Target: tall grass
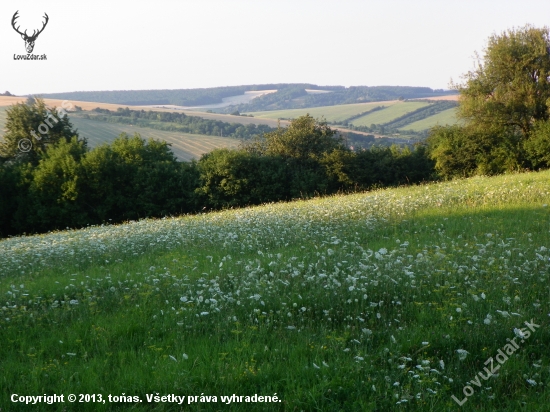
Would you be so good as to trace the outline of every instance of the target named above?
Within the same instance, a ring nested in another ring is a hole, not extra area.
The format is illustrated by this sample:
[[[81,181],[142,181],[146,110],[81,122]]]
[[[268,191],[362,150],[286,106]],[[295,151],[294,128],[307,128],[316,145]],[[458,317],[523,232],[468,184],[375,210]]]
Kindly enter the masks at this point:
[[[92,410],[310,411],[407,410],[421,411],[474,410],[545,410],[550,400],[548,386],[550,337],[548,319],[550,252],[550,172],[474,179],[318,199],[161,220],[148,220],[0,241],[0,330],[2,338],[0,349],[0,409],[13,411]],[[496,355],[532,318],[539,326],[499,370],[479,387],[470,383],[484,367],[487,359]],[[54,394],[101,394],[106,403],[23,404],[11,402],[10,396]],[[277,396],[282,402],[222,404],[221,395]],[[167,402],[147,402],[147,395],[198,395],[197,401],[183,406]],[[463,386],[470,385],[475,392],[460,408],[451,397],[463,400]],[[107,395],[139,397],[141,402],[108,402]],[[200,395],[217,396],[217,402],[200,402]]]

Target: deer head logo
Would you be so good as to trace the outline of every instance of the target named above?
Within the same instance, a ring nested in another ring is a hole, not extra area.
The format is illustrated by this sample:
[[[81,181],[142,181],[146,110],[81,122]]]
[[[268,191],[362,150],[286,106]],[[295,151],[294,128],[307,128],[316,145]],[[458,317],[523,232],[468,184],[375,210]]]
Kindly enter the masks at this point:
[[[47,24],[49,19],[48,15],[44,12],[45,23],[44,21],[43,26],[38,32],[34,30],[32,35],[30,36],[27,35],[27,29],[23,34],[19,29],[20,26],[16,27],[15,28],[16,20],[18,17],[18,11],[12,16],[12,26],[17,33],[19,33],[25,42],[25,46],[28,53],[32,53],[36,39],[41,32],[43,31]]]

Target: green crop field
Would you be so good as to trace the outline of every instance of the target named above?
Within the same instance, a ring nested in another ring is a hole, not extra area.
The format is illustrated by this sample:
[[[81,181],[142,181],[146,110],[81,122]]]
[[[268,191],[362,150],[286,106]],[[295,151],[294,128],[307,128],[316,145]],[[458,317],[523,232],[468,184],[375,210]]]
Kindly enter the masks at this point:
[[[325,118],[327,122],[342,121],[360,113],[367,111],[377,106],[391,106],[397,103],[397,101],[387,101],[383,102],[365,103],[318,107],[301,109],[277,110],[273,111],[255,112],[249,113],[258,118],[280,119],[278,118],[291,119],[296,118],[308,114],[315,118]]]
[[[0,347],[0,410],[16,411],[174,411],[185,410],[218,411],[546,411],[550,402],[550,334],[548,297],[550,292],[550,171],[462,180],[172,218],[11,238],[0,241],[0,329],[3,343]],[[43,402],[28,406],[20,396],[63,394],[65,402],[54,407]],[[181,407],[163,396],[184,396]],[[75,404],[68,401],[68,394],[78,394]]]
[[[151,138],[165,141],[172,144],[171,149],[179,160],[187,161],[193,159],[197,159],[203,154],[220,147],[235,147],[240,143],[237,139],[173,132],[120,124],[109,123],[75,117],[74,116],[70,118],[74,126],[78,129],[80,136],[87,138],[90,147],[113,141],[117,136],[124,132],[131,136],[135,133],[139,133],[141,137],[147,139]]]
[[[109,123],[80,118],[72,115],[71,121],[78,130],[80,136],[88,138],[88,143],[91,148],[102,144],[111,142],[122,133],[126,133],[131,136],[135,133],[139,133],[141,137],[147,139],[151,138],[159,140],[165,141],[171,144],[171,149],[179,160],[184,161],[188,161],[192,159],[198,159],[203,154],[222,147],[237,147],[239,143],[237,139],[173,132],[120,124]],[[3,130],[6,118],[6,107],[0,107],[0,130]]]
[[[425,130],[437,125],[441,125],[442,126],[455,124],[457,123],[456,112],[456,108],[452,108],[443,111],[437,114],[415,122],[409,124],[402,127],[402,129],[407,130],[411,130],[418,131]]]
[[[382,110],[378,111],[372,113],[354,120],[351,123],[356,126],[369,126],[372,124],[381,124],[389,122],[397,118],[422,107],[429,105],[431,103],[423,102],[399,102]]]

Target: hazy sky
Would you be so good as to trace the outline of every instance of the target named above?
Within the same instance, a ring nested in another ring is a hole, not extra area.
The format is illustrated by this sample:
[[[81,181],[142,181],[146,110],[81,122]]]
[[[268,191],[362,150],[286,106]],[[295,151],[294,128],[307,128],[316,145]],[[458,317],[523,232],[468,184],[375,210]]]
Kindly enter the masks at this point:
[[[472,68],[474,51],[481,52],[491,34],[529,23],[538,27],[550,24],[550,0],[255,0],[57,1],[1,0],[0,8],[0,90],[20,94],[93,90],[170,89],[224,86],[245,84],[306,82],[321,85],[400,85],[448,88],[450,80],[460,81],[460,76]],[[13,54],[26,54],[24,42],[11,26],[11,18],[18,9],[20,17],[17,23],[30,34],[40,27],[44,11],[50,16],[49,24],[36,40],[34,54],[47,54],[47,61],[16,61]]]

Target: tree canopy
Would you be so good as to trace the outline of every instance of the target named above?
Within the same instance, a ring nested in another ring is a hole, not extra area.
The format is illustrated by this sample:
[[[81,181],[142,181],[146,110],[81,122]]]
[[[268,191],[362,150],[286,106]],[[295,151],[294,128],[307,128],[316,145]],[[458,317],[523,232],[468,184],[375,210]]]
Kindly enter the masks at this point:
[[[465,83],[456,86],[460,93],[459,117],[467,121],[469,125],[493,132],[501,132],[506,130],[527,139],[535,122],[548,119],[548,106],[550,102],[550,85],[549,81],[550,69],[550,36],[548,27],[536,28],[528,25],[522,28],[508,30],[499,35],[494,34],[489,39],[482,61],[478,61],[476,68],[465,75]]]
[[[24,157],[32,162],[37,163],[41,153],[43,153],[48,145],[53,145],[62,140],[70,142],[73,137],[78,137],[78,132],[73,127],[64,109],[48,108],[43,99],[33,98],[24,103],[15,104],[7,110],[6,131],[0,144],[0,156],[8,159],[12,159]],[[86,147],[86,140],[81,141]]]
[[[454,85],[460,94],[457,116],[463,123],[459,126],[438,127],[433,129],[428,139],[431,155],[436,162],[436,168],[444,177],[465,176],[476,174],[494,174],[508,171],[546,167],[550,165],[544,156],[550,149],[549,140],[545,135],[550,128],[541,126],[549,120],[550,94],[550,33],[548,27],[540,28],[528,25],[510,30],[490,36],[482,57],[478,57],[475,68],[464,75],[464,83]]]
[[[327,153],[339,148],[344,148],[343,140],[336,130],[331,129],[325,121],[318,121],[308,114],[293,120],[287,128],[279,128],[272,132],[266,133],[260,138],[255,140],[253,143],[245,145],[249,150],[261,154],[272,156],[279,156],[287,158],[305,159],[320,156],[324,153]]]

